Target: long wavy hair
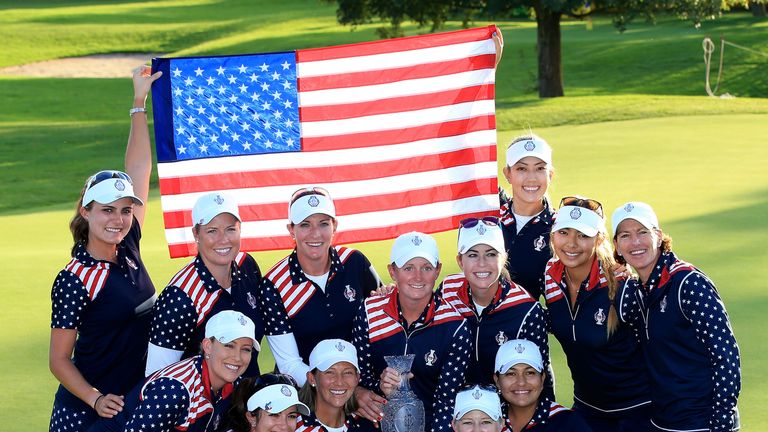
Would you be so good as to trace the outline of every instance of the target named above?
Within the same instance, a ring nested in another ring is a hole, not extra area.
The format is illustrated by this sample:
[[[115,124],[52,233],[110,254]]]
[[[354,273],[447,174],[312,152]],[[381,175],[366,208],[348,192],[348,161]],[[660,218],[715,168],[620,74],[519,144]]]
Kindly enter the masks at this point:
[[[299,390],[299,400],[308,406],[312,412],[316,412],[317,392],[316,387],[312,387],[308,379]],[[345,417],[348,416],[357,410],[357,407],[354,395],[352,395],[345,404],[343,408]],[[316,377],[321,372],[316,368],[310,372]]]
[[[81,243],[87,247],[89,232],[89,226],[88,222],[81,214],[80,210],[82,206],[84,193],[87,187],[83,187],[76,205],[74,215],[70,221],[69,226],[73,239],[73,245],[71,249],[71,256],[74,257],[75,255],[77,244]],[[88,211],[90,211],[92,207],[92,203],[90,203],[84,208]]]

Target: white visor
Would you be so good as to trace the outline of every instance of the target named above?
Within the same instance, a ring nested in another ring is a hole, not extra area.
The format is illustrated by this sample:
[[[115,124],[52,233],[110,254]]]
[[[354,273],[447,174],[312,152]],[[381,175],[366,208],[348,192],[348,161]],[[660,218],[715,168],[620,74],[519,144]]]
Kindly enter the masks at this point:
[[[290,385],[284,384],[276,384],[265,387],[258,391],[249,398],[247,402],[248,411],[253,411],[257,409],[262,409],[267,412],[273,414],[279,413],[295,405],[299,413],[306,416],[311,414],[309,408],[298,399],[298,391]]]
[[[566,228],[573,228],[590,237],[594,237],[600,232],[605,232],[605,227],[603,219],[599,214],[592,210],[583,207],[573,206],[564,206],[557,211],[555,222],[552,228],[551,232]]]
[[[320,194],[309,194],[296,199],[289,207],[289,220],[294,224],[298,224],[304,221],[305,219],[314,214],[324,214],[336,219],[335,207],[332,200],[327,196]]]

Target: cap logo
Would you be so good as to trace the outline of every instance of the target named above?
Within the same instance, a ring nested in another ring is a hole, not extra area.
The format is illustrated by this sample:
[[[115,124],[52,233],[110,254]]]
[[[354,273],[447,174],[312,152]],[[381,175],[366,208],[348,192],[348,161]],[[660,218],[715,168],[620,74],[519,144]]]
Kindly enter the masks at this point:
[[[419,246],[423,241],[422,240],[419,236],[413,236],[411,240],[412,242],[415,246]]]
[[[630,203],[628,203],[624,206],[624,210],[627,212],[632,212],[633,208],[634,210],[634,205]]]
[[[272,406],[272,402],[270,401],[271,402],[267,402],[264,407],[264,410],[269,411],[271,411]]]
[[[219,196],[221,195],[216,195],[215,199],[214,197],[214,202],[219,205],[222,205],[224,201],[223,197]]]
[[[484,223],[482,223],[478,225],[477,232],[479,235],[483,235],[485,234],[487,230]]]
[[[478,400],[482,397],[482,393],[479,388],[476,388],[472,395],[474,399]]]
[[[515,347],[515,350],[518,354],[522,354],[525,350],[525,348],[521,343],[517,343],[519,344]]]
[[[240,315],[238,318],[238,322],[243,326],[246,326],[247,324],[247,322],[244,316]]]
[[[123,182],[119,179],[117,179],[114,184],[115,189],[119,191],[123,191],[125,190],[125,186]]]
[[[570,216],[572,220],[576,220],[580,218],[582,214],[579,208],[575,208],[571,210],[570,215]]]
[[[317,207],[319,204],[320,203],[318,198],[314,195],[312,195],[308,200],[308,205],[312,207]]]
[[[288,397],[292,395],[292,393],[288,386],[283,385],[281,389],[281,393],[286,396]]]
[[[525,150],[529,151],[533,151],[535,148],[535,143],[532,141],[527,141],[524,146]]]
[[[345,349],[346,348],[345,345],[340,342],[338,342],[335,346],[335,347],[339,352],[343,352]]]

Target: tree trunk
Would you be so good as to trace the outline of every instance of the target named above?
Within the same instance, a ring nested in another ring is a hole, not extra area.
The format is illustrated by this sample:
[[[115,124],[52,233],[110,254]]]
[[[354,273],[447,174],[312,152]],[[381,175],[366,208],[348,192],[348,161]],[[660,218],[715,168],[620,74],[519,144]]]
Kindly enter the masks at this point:
[[[537,22],[538,75],[539,98],[564,97],[561,61],[561,36],[560,27],[561,13],[553,11],[546,7],[542,6],[540,2],[535,2],[535,10]]]
[[[752,13],[754,17],[766,17],[768,13],[767,12],[765,3],[759,3],[755,1],[750,1],[749,4],[749,8]]]

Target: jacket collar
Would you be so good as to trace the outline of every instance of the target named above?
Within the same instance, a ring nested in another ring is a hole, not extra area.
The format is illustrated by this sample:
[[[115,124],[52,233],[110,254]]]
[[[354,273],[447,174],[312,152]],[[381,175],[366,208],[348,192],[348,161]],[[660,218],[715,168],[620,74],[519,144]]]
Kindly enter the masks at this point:
[[[194,260],[194,265],[197,273],[204,285],[205,289],[209,292],[214,292],[223,289],[215,279],[203,261],[200,254],[198,253]],[[230,264],[231,280],[232,287],[242,278],[242,273],[239,267],[235,261]]]
[[[294,249],[290,255],[289,254],[288,261],[292,283],[295,285],[309,281],[298,260],[297,249]],[[330,262],[331,264],[328,277],[329,282],[337,272],[343,271],[344,267],[338,254],[335,247],[330,247],[329,252]]]

